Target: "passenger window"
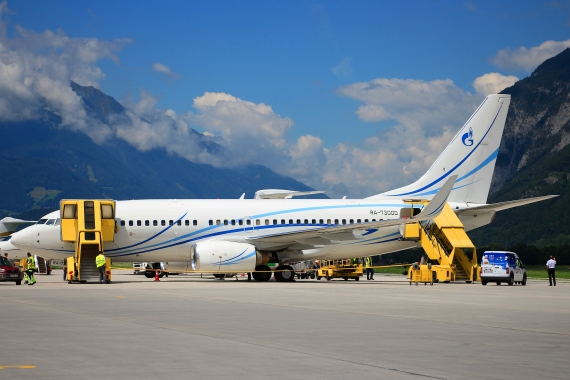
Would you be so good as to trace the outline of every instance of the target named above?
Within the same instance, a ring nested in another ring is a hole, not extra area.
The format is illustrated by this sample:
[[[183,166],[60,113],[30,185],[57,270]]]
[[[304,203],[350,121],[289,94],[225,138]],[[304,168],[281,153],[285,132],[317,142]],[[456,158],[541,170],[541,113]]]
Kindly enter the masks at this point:
[[[165,220],[161,220],[161,225],[164,226],[166,225],[166,221]]]
[[[292,219],[290,219],[289,222],[290,226],[291,225],[294,223]]]
[[[182,221],[180,220],[179,220],[175,223],[179,226],[183,225],[182,224]]]
[[[361,219],[357,219],[357,223],[361,223]]]
[[[366,224],[369,220],[367,219],[366,219],[364,220]]]
[[[150,221],[149,220],[145,220],[145,226],[149,226],[150,225]]]
[[[345,225],[346,223],[346,219],[342,219],[342,224]]]
[[[334,224],[339,224],[339,220],[337,219],[335,219],[334,222]]]
[[[137,220],[137,226],[141,226],[142,224],[141,220]]]
[[[129,220],[129,226],[133,226],[133,221],[131,220]]]
[[[276,219],[273,220],[273,225],[277,225],[278,224]]]
[[[330,225],[331,223],[331,219],[327,219],[327,225]]]
[[[197,220],[193,220],[193,225],[196,226],[197,226],[198,222],[197,224]]]
[[[221,220],[216,220],[216,225],[220,226],[221,224]]]
[[[231,225],[235,225],[234,226],[236,225],[236,221],[235,220],[231,220]]]
[[[260,223],[261,223],[259,219],[256,220],[256,225],[260,225]]]
[[[301,224],[301,220],[299,219],[297,219],[296,222],[296,224],[300,225]]]
[[[153,226],[157,226],[158,225],[158,221],[157,220],[153,220]]]
[[[224,220],[224,225],[228,225],[228,220]]]
[[[241,218],[239,221],[238,219],[238,223],[241,227],[243,225],[243,221]]]
[[[173,220],[169,220],[169,225],[172,226],[174,224]]]
[[[269,220],[266,219],[265,221],[265,225],[269,225],[269,223],[270,225]]]
[[[305,225],[308,225],[309,223],[308,219],[305,219],[304,222]]]
[[[284,219],[282,219],[281,222],[282,225],[285,225],[286,223]]]
[[[213,225],[213,220],[209,220],[209,224],[210,226]]]
[[[352,219],[350,219],[350,224],[353,224],[354,222],[354,220]]]
[[[123,220],[121,220],[120,223],[121,226],[125,226],[125,221]]]
[[[320,223],[321,225],[325,223],[324,222],[323,219],[320,219],[319,221],[319,225]]]
[[[189,220],[185,220],[185,226],[189,226],[190,225],[190,221]]]
[[[251,220],[249,219],[247,219],[246,222],[247,225],[251,225]]]
[[[316,220],[314,219],[312,219],[312,224],[315,225],[316,224]]]

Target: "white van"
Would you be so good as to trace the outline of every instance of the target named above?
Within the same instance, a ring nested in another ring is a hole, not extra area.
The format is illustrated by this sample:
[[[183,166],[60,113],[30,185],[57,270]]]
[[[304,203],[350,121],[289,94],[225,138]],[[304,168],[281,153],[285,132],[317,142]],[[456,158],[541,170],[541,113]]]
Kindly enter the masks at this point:
[[[527,279],[527,275],[523,265],[516,253],[503,251],[485,251],[482,256],[481,269],[481,273],[480,273],[482,285],[486,285],[489,282],[494,282],[498,285],[505,281],[509,285],[517,284],[526,285]]]

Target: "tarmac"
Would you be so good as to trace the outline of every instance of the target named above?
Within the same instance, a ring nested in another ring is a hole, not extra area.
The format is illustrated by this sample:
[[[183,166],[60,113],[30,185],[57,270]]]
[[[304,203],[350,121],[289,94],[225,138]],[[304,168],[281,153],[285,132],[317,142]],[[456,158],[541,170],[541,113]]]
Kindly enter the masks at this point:
[[[0,283],[0,379],[24,378],[35,379],[116,379],[243,378],[256,379],[279,378],[289,379],[354,378],[412,379],[568,379],[570,372],[570,283],[565,282],[551,288],[545,281],[531,281],[525,286],[489,285],[459,283],[410,286],[403,276],[375,275],[375,281],[301,280],[291,283],[245,281],[243,277],[221,281],[208,276],[185,275],[165,277],[159,282],[123,271],[114,271],[113,284],[68,284],[62,281],[62,271],[55,270],[51,276],[37,275],[37,284],[33,286]]]

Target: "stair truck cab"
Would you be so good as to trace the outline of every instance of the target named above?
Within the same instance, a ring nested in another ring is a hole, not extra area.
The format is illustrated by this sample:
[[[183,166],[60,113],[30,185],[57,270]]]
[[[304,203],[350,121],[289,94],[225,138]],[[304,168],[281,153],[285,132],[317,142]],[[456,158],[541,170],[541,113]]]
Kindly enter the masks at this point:
[[[508,285],[520,284],[525,286],[528,278],[523,264],[516,253],[504,251],[485,251],[482,256],[481,267],[481,272],[480,274],[482,285],[485,285],[489,282],[494,282],[498,285],[505,281]]]

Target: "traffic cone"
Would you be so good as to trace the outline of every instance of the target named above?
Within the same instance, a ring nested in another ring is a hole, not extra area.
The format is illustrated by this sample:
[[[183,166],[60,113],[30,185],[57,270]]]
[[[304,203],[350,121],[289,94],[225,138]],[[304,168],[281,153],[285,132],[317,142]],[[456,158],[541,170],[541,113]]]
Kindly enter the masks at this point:
[[[159,270],[156,270],[155,272],[155,276],[154,281],[160,281],[159,276]]]

